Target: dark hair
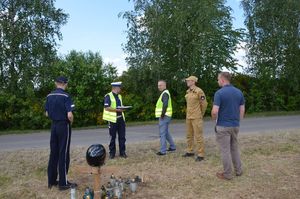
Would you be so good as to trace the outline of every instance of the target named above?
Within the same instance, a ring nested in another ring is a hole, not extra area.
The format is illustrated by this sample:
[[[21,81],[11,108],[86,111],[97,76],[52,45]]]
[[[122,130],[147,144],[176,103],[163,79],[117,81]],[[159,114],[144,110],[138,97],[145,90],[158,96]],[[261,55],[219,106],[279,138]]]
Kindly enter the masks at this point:
[[[225,79],[230,82],[231,80],[231,74],[228,72],[220,72],[219,75]]]

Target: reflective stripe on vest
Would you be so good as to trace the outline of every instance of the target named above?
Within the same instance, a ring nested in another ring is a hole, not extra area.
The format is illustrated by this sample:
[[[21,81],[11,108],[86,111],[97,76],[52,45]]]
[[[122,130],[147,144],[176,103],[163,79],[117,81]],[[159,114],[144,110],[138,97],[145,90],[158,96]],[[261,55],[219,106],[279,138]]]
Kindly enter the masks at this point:
[[[106,111],[104,106],[103,115],[103,120],[104,120],[115,123],[117,122],[117,112],[114,112]],[[110,107],[114,109],[118,108],[117,107],[116,100],[112,92],[111,92],[106,95],[106,96],[109,95],[111,103]],[[120,98],[121,106],[123,105],[122,103],[122,99],[121,95],[118,94],[119,100]],[[125,117],[123,111],[122,114],[124,120],[125,122]]]
[[[161,117],[163,106],[162,97],[164,93],[167,93],[169,97],[168,103],[168,107],[167,107],[165,115],[170,116],[168,117],[172,117],[172,103],[170,94],[168,90],[164,90],[161,94],[156,104],[155,113],[156,118],[157,118]]]

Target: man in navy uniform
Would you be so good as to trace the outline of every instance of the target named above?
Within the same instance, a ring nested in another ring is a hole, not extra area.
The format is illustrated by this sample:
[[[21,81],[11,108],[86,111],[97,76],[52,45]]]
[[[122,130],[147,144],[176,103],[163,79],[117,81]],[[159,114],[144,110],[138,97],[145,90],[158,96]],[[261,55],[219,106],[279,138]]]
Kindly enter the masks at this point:
[[[105,95],[104,102],[103,120],[105,120],[109,122],[108,126],[109,128],[109,133],[111,138],[109,146],[110,159],[114,159],[115,158],[116,150],[116,145],[115,143],[117,132],[118,134],[119,149],[120,157],[127,158],[126,152],[126,148],[125,144],[126,140],[125,135],[125,129],[126,127],[125,122],[124,109],[123,109],[119,107],[123,106],[122,101],[122,97],[120,94],[121,90],[122,82],[114,82],[112,83],[111,84],[112,88],[111,92]]]
[[[71,186],[78,186],[74,183],[70,183],[67,179],[68,169],[69,171],[70,156],[69,151],[70,153],[71,131],[71,125],[73,121],[73,111],[75,106],[72,101],[70,96],[64,91],[67,87],[68,79],[64,77],[60,76],[55,81],[56,89],[47,96],[45,108],[46,114],[52,121],[51,127],[50,150],[50,154],[48,166],[48,188],[50,189],[54,186],[59,186],[59,190],[65,190],[71,188]],[[57,176],[59,173],[59,181],[57,181]]]

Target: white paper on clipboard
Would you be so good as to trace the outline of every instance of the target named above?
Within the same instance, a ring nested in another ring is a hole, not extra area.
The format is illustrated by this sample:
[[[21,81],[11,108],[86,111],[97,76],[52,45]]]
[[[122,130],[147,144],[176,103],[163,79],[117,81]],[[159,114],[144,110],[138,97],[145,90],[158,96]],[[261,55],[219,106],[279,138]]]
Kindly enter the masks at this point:
[[[130,109],[133,107],[131,106],[117,106],[117,109],[127,109],[125,110]]]

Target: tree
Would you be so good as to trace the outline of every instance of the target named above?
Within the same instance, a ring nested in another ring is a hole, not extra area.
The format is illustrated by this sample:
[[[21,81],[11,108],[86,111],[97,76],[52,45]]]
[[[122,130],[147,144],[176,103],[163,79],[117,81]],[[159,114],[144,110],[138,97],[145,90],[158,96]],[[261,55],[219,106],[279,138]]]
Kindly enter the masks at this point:
[[[101,57],[99,53],[94,53],[90,51],[85,53],[81,52],[77,52],[73,50],[65,56],[60,58],[55,65],[56,70],[54,70],[58,72],[52,74],[54,80],[54,77],[60,75],[64,75],[69,78],[68,91],[71,95],[75,105],[75,112],[76,122],[73,124],[77,126],[83,126],[94,125],[104,122],[102,121],[103,103],[104,95],[109,92],[111,88],[110,84],[117,76],[117,72],[115,67],[110,64],[104,64]]]
[[[29,88],[31,89],[38,86],[42,83],[40,76],[45,77],[47,72],[45,68],[49,66],[55,57],[56,53],[56,38],[61,39],[60,27],[66,23],[67,19],[67,15],[60,9],[56,9],[54,6],[54,0],[47,1],[39,0],[2,0],[0,6],[0,76],[1,88],[14,93],[17,91],[24,91]]]
[[[216,80],[217,73],[224,68],[235,70],[235,60],[233,57],[234,51],[238,43],[242,39],[240,30],[234,30],[232,26],[230,13],[231,9],[223,4],[226,2],[222,0],[134,0],[134,11],[128,11],[121,15],[128,20],[128,40],[124,48],[125,52],[129,55],[127,61],[130,66],[128,72],[123,74],[124,81],[128,84],[131,93],[141,96],[144,104],[152,110],[157,96],[156,84],[159,79],[166,79],[174,99],[174,106],[179,106],[175,109],[175,116],[182,117],[184,108],[184,95],[185,91],[184,78],[190,75],[195,75],[199,77],[201,86],[210,98],[217,87]],[[140,91],[141,82],[147,86],[142,94]]]
[[[44,127],[46,123],[44,118],[43,103],[40,95],[40,89],[44,88],[52,79],[49,78],[52,70],[52,65],[56,58],[56,40],[61,38],[60,28],[67,22],[67,15],[60,9],[54,8],[54,0],[1,0],[0,3],[0,114],[0,129],[13,128],[33,128]],[[42,93],[43,97],[47,93]]]
[[[49,127],[50,123],[49,119],[45,117],[44,110],[44,106],[47,94],[51,92],[55,88],[54,79],[58,76],[63,75],[68,77],[69,81],[67,91],[71,96],[75,105],[75,109],[74,114],[76,119],[75,126],[85,126],[101,124],[103,123],[102,116],[104,95],[109,92],[111,88],[110,83],[117,78],[116,74],[117,74],[116,68],[110,64],[104,64],[99,53],[87,52],[78,52],[73,50],[65,56],[57,57],[53,63],[51,70],[47,75],[49,80],[39,88],[34,90],[31,94],[31,96],[19,97],[15,95],[7,93],[0,94],[0,107],[2,111],[0,113],[0,130],[7,129],[37,129]]]
[[[256,96],[257,102],[262,105],[261,110],[291,110],[300,109],[300,40],[300,5],[298,0],[290,0],[286,1],[276,0],[243,0],[242,3],[246,18],[245,23],[248,29],[247,45],[248,51],[247,57],[249,66],[247,72],[251,75],[258,79],[253,88],[253,96]]]

